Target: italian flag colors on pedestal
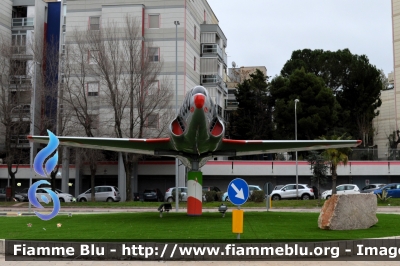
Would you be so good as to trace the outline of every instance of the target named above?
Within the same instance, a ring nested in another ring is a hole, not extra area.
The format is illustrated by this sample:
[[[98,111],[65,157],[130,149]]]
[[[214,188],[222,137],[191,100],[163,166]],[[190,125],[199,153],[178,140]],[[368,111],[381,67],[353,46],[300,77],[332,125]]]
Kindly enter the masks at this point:
[[[188,174],[188,180],[187,185],[188,189],[187,210],[187,214],[193,216],[198,216],[202,214],[202,172],[198,171],[189,171]]]

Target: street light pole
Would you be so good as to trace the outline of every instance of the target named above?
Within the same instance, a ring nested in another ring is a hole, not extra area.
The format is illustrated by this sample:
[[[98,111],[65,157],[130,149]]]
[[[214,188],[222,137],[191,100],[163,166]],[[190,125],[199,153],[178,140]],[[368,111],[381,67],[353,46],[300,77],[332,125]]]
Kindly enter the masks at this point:
[[[16,108],[23,106],[22,104],[18,105],[17,105],[12,108],[11,109],[9,113],[10,117],[11,120],[12,118],[13,110]],[[10,187],[10,178],[11,178],[9,174],[8,173],[7,183],[7,187]],[[10,141],[11,139],[11,132],[9,133],[10,135]]]
[[[40,65],[40,63],[35,61],[33,62],[34,66],[34,70],[33,85],[33,93],[32,100],[31,105],[32,103],[31,114],[31,133],[32,137],[34,135],[35,117],[35,111],[36,91],[36,84],[37,80],[36,78],[37,70],[36,72],[37,65]],[[33,157],[34,151],[33,153],[34,147],[34,146],[33,142],[30,142],[30,174],[29,187],[33,186],[32,185],[33,173]],[[31,204],[29,200],[29,212],[31,212]]]
[[[176,67],[175,90],[175,105],[176,103],[175,110],[176,116],[178,116],[178,33],[177,35],[178,30],[177,28],[179,24],[180,25],[179,21],[174,21],[174,23],[176,27],[176,59]],[[176,184],[175,193],[176,212],[180,211],[179,210],[179,197],[178,192],[179,194],[178,187],[178,182],[179,176],[178,167],[178,163],[179,161],[177,157],[175,160],[175,180]]]
[[[296,199],[298,199],[298,154],[296,150],[295,154],[296,158]],[[299,99],[295,99],[295,139],[297,142],[297,104],[299,101]]]

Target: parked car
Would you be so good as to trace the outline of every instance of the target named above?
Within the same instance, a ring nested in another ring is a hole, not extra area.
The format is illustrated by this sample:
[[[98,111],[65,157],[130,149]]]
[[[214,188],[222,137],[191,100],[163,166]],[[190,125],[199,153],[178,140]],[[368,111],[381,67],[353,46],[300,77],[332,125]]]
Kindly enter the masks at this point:
[[[118,188],[114,186],[97,186],[93,189],[95,189],[95,200],[98,201],[117,202],[121,200],[120,194]],[[91,189],[88,189],[88,190],[78,196],[77,200],[81,202],[91,201]]]
[[[257,185],[248,185],[249,189],[249,196],[251,195],[253,191],[262,191],[262,189]],[[230,201],[228,196],[228,192],[225,192],[222,197],[222,201]]]
[[[343,184],[336,187],[336,192],[338,195],[343,194],[356,194],[360,193],[359,187],[357,185],[353,184]],[[324,199],[329,199],[332,195],[332,190],[326,190],[321,194],[321,198]]]
[[[370,193],[386,185],[387,184],[370,184],[364,187],[360,190],[360,193]]]
[[[6,190],[4,188],[0,188],[0,201],[5,201],[6,199]],[[16,201],[23,202],[21,201],[26,201],[24,196],[18,193],[15,193],[14,198]]]
[[[22,195],[20,196],[24,197],[24,200],[22,201],[29,201],[28,194],[28,192],[29,188],[24,188],[20,190],[15,194]]]
[[[171,187],[173,188],[168,188],[165,194],[164,199],[164,200],[168,202],[172,202],[176,199],[174,198],[173,198],[176,187]],[[178,191],[180,195],[180,200],[183,201],[187,201],[187,187],[178,187]]]
[[[271,193],[271,198],[272,200],[291,199],[300,198],[303,200],[307,200],[313,198],[314,198],[314,193],[312,188],[308,187],[308,185],[306,184],[298,184],[297,190],[296,188],[296,184],[287,184],[281,188],[273,191]],[[296,191],[298,191],[298,194],[296,194]]]
[[[388,184],[372,192],[373,193],[376,195],[377,194],[382,194],[382,191],[385,190],[388,192],[387,197],[398,198],[400,198],[400,183],[390,183],[392,184]]]
[[[5,201],[6,197],[6,192],[4,188],[0,188],[0,201]]]
[[[146,201],[157,201],[159,202],[164,200],[164,196],[161,191],[157,188],[158,189],[145,189],[143,193],[143,200]]]
[[[58,197],[61,203],[62,202],[72,202],[76,201],[75,196],[74,198],[71,194],[62,192],[60,189],[55,189],[55,193]],[[42,194],[43,195],[48,198],[49,202],[53,201],[52,200],[50,196],[46,190],[44,189],[48,189],[51,190],[51,188],[49,187],[46,187],[42,188],[38,188],[36,191],[36,196],[39,202],[43,202],[42,198]]]

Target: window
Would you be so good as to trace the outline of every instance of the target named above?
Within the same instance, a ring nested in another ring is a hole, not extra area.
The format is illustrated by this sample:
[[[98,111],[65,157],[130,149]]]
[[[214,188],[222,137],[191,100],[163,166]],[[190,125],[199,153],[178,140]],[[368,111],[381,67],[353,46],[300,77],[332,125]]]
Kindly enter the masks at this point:
[[[90,82],[92,83],[87,83],[87,95],[90,96],[98,96],[99,92],[99,83],[97,82]]]
[[[92,30],[99,30],[100,28],[100,17],[96,16],[98,17],[89,17],[89,29]]]
[[[345,190],[345,186],[339,186],[335,189],[338,191],[344,191]]]
[[[148,116],[147,121],[147,127],[150,128],[158,128],[158,114],[152,114]]]
[[[160,28],[160,25],[159,14],[153,14],[149,15],[149,28]]]
[[[90,126],[91,129],[97,129],[99,125],[99,115],[88,115],[88,120],[89,120],[88,122]]]
[[[197,32],[197,28],[195,24],[194,26],[194,38],[196,41]]]
[[[97,50],[90,50],[89,53],[89,59],[88,57],[89,64],[97,64],[97,61],[99,57],[99,51]]]
[[[196,71],[196,57],[194,57],[194,71]]]
[[[151,47],[153,48],[149,48],[149,61],[152,62],[159,62],[159,48],[157,47]]]

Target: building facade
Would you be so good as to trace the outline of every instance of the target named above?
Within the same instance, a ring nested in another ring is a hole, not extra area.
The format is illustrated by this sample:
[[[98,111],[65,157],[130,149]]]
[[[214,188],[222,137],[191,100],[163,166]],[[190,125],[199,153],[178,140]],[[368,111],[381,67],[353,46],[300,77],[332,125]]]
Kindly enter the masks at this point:
[[[2,52],[0,66],[2,74],[1,79],[1,115],[2,121],[0,147],[2,158],[9,156],[5,150],[6,144],[10,144],[8,150],[19,150],[10,156],[20,163],[32,160],[39,148],[37,144],[29,144],[26,136],[30,134],[41,134],[44,129],[48,127],[45,117],[55,119],[57,102],[57,85],[50,88],[49,84],[57,84],[58,62],[54,68],[55,76],[45,75],[46,72],[50,72],[49,55],[47,51],[51,47],[55,52],[55,57],[58,58],[61,2],[46,0],[5,0],[0,2],[0,41]],[[51,89],[53,96],[49,98]]]

